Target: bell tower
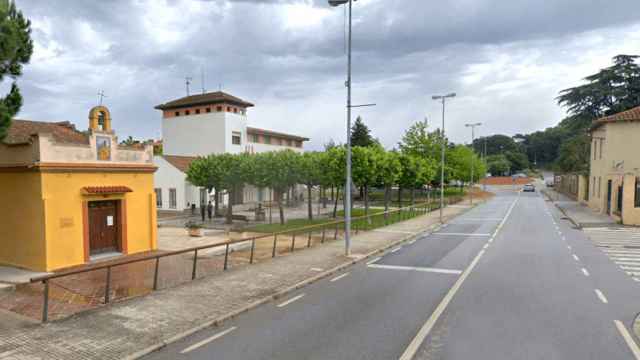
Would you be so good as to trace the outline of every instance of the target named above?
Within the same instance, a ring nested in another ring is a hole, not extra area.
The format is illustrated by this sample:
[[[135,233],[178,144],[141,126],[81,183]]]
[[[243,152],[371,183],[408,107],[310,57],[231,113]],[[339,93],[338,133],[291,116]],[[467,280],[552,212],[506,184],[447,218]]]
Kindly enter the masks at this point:
[[[112,133],[111,120],[110,113],[108,109],[104,106],[100,105],[101,106],[96,106],[91,109],[89,115],[89,129],[94,132]]]

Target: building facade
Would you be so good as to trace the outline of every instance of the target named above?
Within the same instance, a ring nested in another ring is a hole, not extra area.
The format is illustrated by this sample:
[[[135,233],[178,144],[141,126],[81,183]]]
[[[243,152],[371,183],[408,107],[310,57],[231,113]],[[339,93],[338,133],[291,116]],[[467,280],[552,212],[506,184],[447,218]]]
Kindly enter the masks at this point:
[[[40,271],[50,271],[86,263],[108,256],[126,255],[156,249],[156,217],[153,187],[153,147],[135,148],[118,145],[117,137],[111,126],[111,117],[107,108],[100,106],[90,110],[88,131],[81,132],[68,122],[57,123],[14,120],[5,139],[0,144],[0,249],[0,264]]]
[[[579,198],[593,209],[601,213],[608,214],[619,220],[625,225],[640,225],[640,106],[632,109],[596,120],[590,130],[591,138],[590,173],[588,178],[581,178],[579,186]]]
[[[213,194],[208,194],[206,190],[192,185],[186,179],[186,172],[191,161],[200,156],[225,153],[255,153],[288,149],[302,153],[304,143],[309,138],[247,126],[247,112],[254,104],[223,92],[213,92],[188,96],[156,106],[162,113],[163,155],[154,157],[154,162],[158,167],[155,177],[157,205],[159,210],[176,211],[183,211],[194,204],[198,207],[202,204],[207,204]],[[247,185],[239,195],[231,202],[235,204],[249,204],[269,200],[271,195],[266,189],[258,189]],[[230,200],[222,197],[223,204]]]

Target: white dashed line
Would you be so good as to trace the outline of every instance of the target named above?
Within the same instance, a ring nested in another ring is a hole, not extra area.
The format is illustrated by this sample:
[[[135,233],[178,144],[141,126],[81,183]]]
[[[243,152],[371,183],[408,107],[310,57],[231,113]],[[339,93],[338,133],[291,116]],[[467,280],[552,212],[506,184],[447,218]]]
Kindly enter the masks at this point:
[[[314,271],[319,272],[324,270],[321,268],[317,268],[313,267],[315,268],[310,268],[311,271]]]
[[[305,294],[301,294],[299,295],[294,297],[284,302],[277,305],[277,307],[279,307],[280,308],[290,304],[300,299],[305,296]]]
[[[398,247],[390,251],[390,253],[394,253],[402,249],[402,247]]]
[[[349,273],[348,272],[338,276],[331,279],[330,282],[334,282],[339,280],[349,275]]]
[[[385,265],[372,264],[367,267],[378,269],[401,270],[413,271],[426,272],[434,273],[451,274],[460,274],[463,272],[459,270],[445,269],[438,268],[416,267],[405,266]]]
[[[581,269],[583,273],[585,276],[589,276],[589,273],[586,268],[583,268]]]
[[[216,334],[210,337],[190,346],[181,351],[180,353],[183,354],[187,353],[194,350],[215,340],[235,330],[237,327],[236,328],[235,326],[230,328]]]
[[[475,236],[486,237],[491,236],[491,234],[487,234],[469,233],[433,233],[433,235],[438,236]]]
[[[618,320],[614,320],[614,322],[617,328],[621,335],[624,339],[634,356],[636,360],[640,360],[640,349],[622,322]]]
[[[606,297],[604,295],[599,289],[596,289],[594,290],[596,294],[601,301],[602,302],[606,304],[608,303],[608,301]]]
[[[570,251],[572,249],[570,245],[567,246],[567,247]]]
[[[580,261],[579,257],[577,255],[573,254],[573,258],[577,261]]]

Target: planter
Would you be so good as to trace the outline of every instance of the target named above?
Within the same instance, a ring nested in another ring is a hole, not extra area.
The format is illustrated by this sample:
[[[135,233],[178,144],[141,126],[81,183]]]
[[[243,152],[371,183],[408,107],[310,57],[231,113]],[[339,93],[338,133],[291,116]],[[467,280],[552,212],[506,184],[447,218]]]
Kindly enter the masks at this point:
[[[188,235],[192,237],[202,237],[204,236],[202,228],[189,228],[188,230],[187,228]]]

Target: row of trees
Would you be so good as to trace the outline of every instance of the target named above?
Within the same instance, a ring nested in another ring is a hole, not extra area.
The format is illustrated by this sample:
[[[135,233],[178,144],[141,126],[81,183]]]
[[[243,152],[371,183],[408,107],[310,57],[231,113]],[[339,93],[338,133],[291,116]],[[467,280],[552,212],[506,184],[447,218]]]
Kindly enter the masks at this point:
[[[344,146],[330,145],[325,151],[299,153],[289,150],[251,154],[214,154],[194,160],[187,171],[187,180],[193,184],[215,192],[214,203],[215,213],[219,214],[220,194],[226,193],[232,199],[236,191],[242,191],[243,184],[249,184],[259,188],[268,188],[273,190],[275,200],[278,206],[281,225],[285,222],[282,199],[285,193],[298,184],[305,184],[307,193],[308,218],[313,219],[311,199],[313,188],[335,188],[337,193],[334,205],[334,216],[336,215],[339,193],[345,182],[346,151]],[[382,188],[385,192],[384,200],[385,210],[389,208],[391,189],[397,187],[410,191],[413,200],[415,190],[438,183],[440,167],[439,157],[441,136],[438,131],[428,133],[424,123],[416,123],[408,130],[399,146],[400,150],[387,151],[376,141],[371,141],[368,146],[353,146],[352,151],[352,173],[353,185],[362,189],[365,213],[369,213],[369,193],[372,188]],[[463,145],[455,145],[447,142],[447,164],[445,170],[447,182],[454,180],[468,183],[471,179],[471,167],[475,166],[476,174],[483,174],[487,171],[484,164],[471,148]],[[230,200],[226,212],[227,223],[232,221],[232,205]]]

